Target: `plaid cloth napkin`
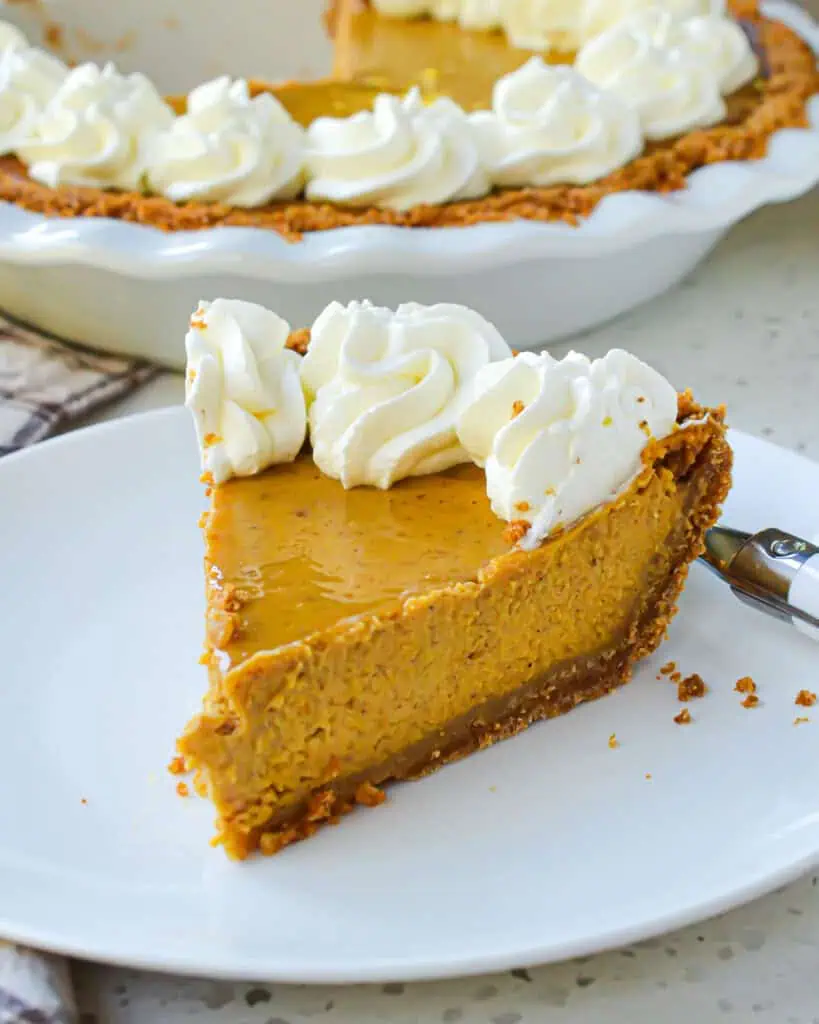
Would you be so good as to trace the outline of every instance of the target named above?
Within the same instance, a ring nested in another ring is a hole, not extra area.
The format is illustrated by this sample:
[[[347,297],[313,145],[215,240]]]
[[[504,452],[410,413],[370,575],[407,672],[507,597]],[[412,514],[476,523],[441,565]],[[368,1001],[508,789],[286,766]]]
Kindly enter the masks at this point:
[[[148,364],[122,357],[104,355],[65,344],[49,336],[17,324],[0,314],[0,456],[48,437],[72,420],[80,418],[98,407],[124,396],[155,375],[156,369]]]
[[[29,950],[0,941],[0,1024],[76,1024],[77,1014],[67,961],[62,958]]]
[[[146,363],[96,353],[64,344],[53,338],[14,323],[0,313],[0,456],[41,440],[102,405],[125,395],[152,377],[158,371]],[[68,962],[63,958],[23,948],[0,940],[0,1024],[75,1024],[77,1017]]]

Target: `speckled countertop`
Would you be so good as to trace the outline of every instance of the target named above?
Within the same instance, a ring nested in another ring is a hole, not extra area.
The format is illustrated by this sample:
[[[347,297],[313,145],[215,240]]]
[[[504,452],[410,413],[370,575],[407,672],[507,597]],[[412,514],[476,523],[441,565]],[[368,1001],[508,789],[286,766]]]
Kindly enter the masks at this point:
[[[427,984],[318,988],[233,984],[172,978],[94,965],[75,964],[75,975],[84,1024],[173,1024],[192,1018],[216,1024],[296,1024],[313,1018],[326,1024],[461,1022],[465,1024],[594,1024],[686,1024],[724,1020],[760,1024],[819,1024],[819,888],[816,876],[809,878],[716,920],[638,946],[566,964],[475,979]],[[733,425],[819,460],[819,191],[787,206],[762,211],[733,232],[708,261],[678,290],[572,343],[592,356],[614,346],[626,347],[658,368],[678,386],[691,386],[706,403],[726,402]],[[179,401],[181,379],[168,374],[97,420]]]

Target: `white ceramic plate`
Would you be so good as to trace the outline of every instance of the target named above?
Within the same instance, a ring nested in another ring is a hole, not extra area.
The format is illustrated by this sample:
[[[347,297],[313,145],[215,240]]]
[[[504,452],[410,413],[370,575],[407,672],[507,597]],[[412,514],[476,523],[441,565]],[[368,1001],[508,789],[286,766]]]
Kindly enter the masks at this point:
[[[362,981],[451,975],[560,959],[643,938],[728,908],[781,884],[819,861],[819,715],[793,706],[799,688],[816,688],[819,647],[792,629],[745,608],[702,567],[695,567],[669,640],[626,689],[418,782],[394,787],[383,808],[360,812],[274,858],[234,864],[208,845],[212,812],[207,802],[175,795],[176,780],[165,771],[177,734],[205,690],[204,672],[196,663],[202,636],[201,542],[195,524],[202,500],[191,428],[183,411],[172,409],[84,431],[0,461],[0,728],[0,935],[93,958],[213,976],[292,981]],[[819,465],[736,433],[737,472],[727,520],[750,529],[776,524],[802,534],[814,531],[819,503]],[[686,728],[672,722],[679,708],[672,683],[656,680],[658,666],[670,659],[705,678],[712,691],[690,707],[695,721]],[[744,710],[732,684],[745,673],[758,680],[762,707]],[[797,713],[815,720],[794,727]]]

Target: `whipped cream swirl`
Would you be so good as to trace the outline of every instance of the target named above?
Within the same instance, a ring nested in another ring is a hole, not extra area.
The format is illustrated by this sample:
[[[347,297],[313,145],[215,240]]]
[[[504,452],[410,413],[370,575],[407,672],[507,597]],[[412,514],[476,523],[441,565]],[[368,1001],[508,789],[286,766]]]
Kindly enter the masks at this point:
[[[581,0],[502,0],[500,22],[506,34],[513,46],[531,50],[566,52],[576,49],[581,38],[585,3]]]
[[[12,48],[27,48],[29,45],[27,38],[23,32],[11,23],[0,20],[0,54]]]
[[[677,23],[667,12],[651,9],[627,18],[595,38],[580,50],[575,63],[576,69],[594,83],[614,93],[638,110],[645,136],[657,140],[681,134],[694,128],[712,125],[724,119],[726,110],[722,95],[739,87],[756,74],[757,62],[743,31],[729,19],[717,17],[697,18]]]
[[[155,136],[173,121],[173,112],[146,77],[137,73],[122,76],[110,62],[102,68],[92,64],[84,64],[69,72],[42,112],[27,139],[17,147],[18,155],[27,163],[29,176],[51,187],[67,184],[131,190],[139,188],[145,165],[145,154]]]
[[[483,29],[497,28],[500,24],[500,12],[504,0],[374,0],[374,6],[380,12],[389,16],[409,18],[423,16],[429,16],[441,21],[458,21],[464,28]]]
[[[68,69],[61,61],[36,48],[13,44],[6,47],[0,54],[0,155],[14,151],[31,137],[44,110],[68,75]]]
[[[492,112],[479,111],[470,117],[483,161],[493,184],[506,187],[527,186],[546,186],[558,183],[583,184],[602,178],[638,155],[644,146],[638,114],[617,97],[598,88],[568,66],[547,66],[540,57],[533,57],[519,69],[499,79],[494,88]]]
[[[186,113],[177,119],[152,145],[147,178],[152,189],[177,202],[189,200],[218,201],[241,207],[259,206],[275,198],[291,198],[301,190],[303,183],[304,133],[275,97],[265,92],[252,98],[245,80],[232,81],[224,76],[197,87],[188,95]]]
[[[721,92],[724,96],[736,91],[756,76],[759,70],[759,63],[747,36],[740,26],[729,18],[712,16],[691,18],[683,22],[664,23],[658,32],[664,36],[664,44],[677,50],[688,58],[702,63],[716,78]]]
[[[592,362],[574,351],[559,362],[547,354],[526,353],[486,367],[476,376],[474,396],[458,418],[457,432],[462,445],[486,472],[488,494],[495,514],[508,521],[524,521],[531,524],[521,546],[534,547],[556,529],[564,527],[612,499],[627,486],[640,469],[642,453],[650,437],[662,438],[676,429],[677,393],[665,378],[633,356],[617,349]]]
[[[676,23],[682,22],[695,17],[724,15],[726,8],[726,0],[587,0],[579,5],[582,13],[577,43],[581,45],[633,15],[651,10],[661,13]]]
[[[385,489],[404,477],[438,472],[471,459],[457,438],[455,425],[468,398],[474,377],[483,367],[510,356],[510,349],[495,328],[477,313],[462,306],[405,304],[393,311],[364,302],[353,302],[346,307],[334,302],[319,317],[312,328],[310,346],[302,364],[302,380],[308,397],[310,434],[314,460],[324,474],[340,480],[345,488],[368,484]]]
[[[252,475],[275,463],[293,461],[301,448],[306,434],[306,410],[299,374],[301,356],[285,347],[291,329],[285,321],[263,306],[238,300],[219,299],[201,303],[192,318],[185,343],[187,356],[186,405],[193,414],[203,470],[218,485],[233,476]]]
[[[464,111],[453,101],[442,97],[426,107],[417,89],[413,89],[402,99],[386,94],[377,95],[372,111],[365,111],[346,118],[319,118],[308,127],[306,161],[309,174],[306,193],[308,199],[351,205],[373,205],[402,211],[420,204],[434,204],[486,195],[489,185]]]
[[[653,8],[665,11],[676,20],[683,20],[691,17],[724,13],[726,0],[374,0],[374,6],[383,14],[396,17],[411,17],[428,16],[440,21],[458,21],[464,28],[481,29],[503,28],[513,46],[540,51],[573,51],[599,33],[608,29],[633,13]]]

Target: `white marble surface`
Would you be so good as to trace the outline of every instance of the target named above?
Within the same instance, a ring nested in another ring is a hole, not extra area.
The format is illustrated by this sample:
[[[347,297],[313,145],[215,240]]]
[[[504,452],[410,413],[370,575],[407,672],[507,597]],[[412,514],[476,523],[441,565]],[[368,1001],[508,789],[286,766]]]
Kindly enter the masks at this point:
[[[327,1024],[438,1022],[453,1024],[593,1024],[686,1024],[724,1020],[760,1024],[819,1024],[819,888],[815,875],[721,918],[636,947],[565,964],[477,979],[422,984],[343,988],[305,988],[177,979],[96,965],[76,964],[74,972],[85,1024],[174,1024],[194,1018],[214,1024],[296,1024],[313,1018]],[[708,403],[726,402],[734,425],[819,460],[819,191],[788,206],[764,211],[738,228],[701,269],[679,290],[612,324],[575,341],[574,346],[596,355],[615,345],[626,347],[661,369],[677,386],[689,385]],[[181,380],[167,374],[135,396],[95,417],[103,419],[173,403],[181,398]],[[703,837],[702,857],[708,857],[707,837]]]

